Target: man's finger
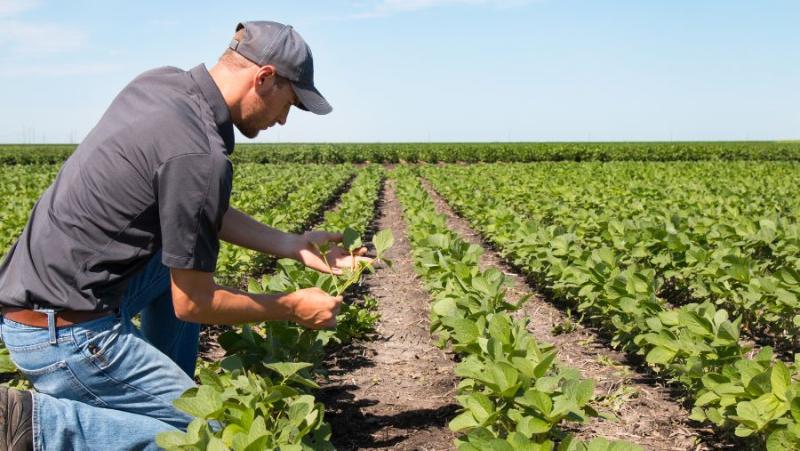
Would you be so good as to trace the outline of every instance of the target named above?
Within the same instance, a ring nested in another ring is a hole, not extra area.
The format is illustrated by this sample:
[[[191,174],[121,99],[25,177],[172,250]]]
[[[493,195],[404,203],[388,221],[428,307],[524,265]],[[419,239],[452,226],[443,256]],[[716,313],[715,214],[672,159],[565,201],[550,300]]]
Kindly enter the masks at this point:
[[[360,248],[354,252],[354,255],[358,256],[362,256],[366,254],[368,251],[369,250],[365,247],[362,247]]]
[[[356,262],[360,264],[360,263],[373,264],[375,260],[374,258],[364,257],[358,256],[360,257],[356,257]]]
[[[342,242],[343,238],[343,237],[342,233],[334,232],[326,232],[327,234],[327,241],[332,242]]]
[[[333,311],[333,315],[334,317],[338,315],[340,311],[343,299],[341,296],[335,298],[336,302],[334,307],[332,311]]]

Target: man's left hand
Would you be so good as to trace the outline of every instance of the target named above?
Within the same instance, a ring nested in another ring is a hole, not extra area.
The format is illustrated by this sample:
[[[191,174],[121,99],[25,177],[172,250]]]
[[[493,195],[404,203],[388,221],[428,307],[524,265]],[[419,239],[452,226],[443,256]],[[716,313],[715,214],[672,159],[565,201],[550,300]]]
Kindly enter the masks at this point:
[[[351,255],[348,250],[336,243],[342,243],[342,233],[319,231],[309,231],[300,236],[297,255],[297,259],[308,267],[324,273],[332,273],[336,275],[341,275],[344,269],[355,269],[361,262],[372,263],[373,259],[364,256],[367,251],[365,247],[359,248]],[[317,247],[324,247],[325,243],[330,243],[329,249],[324,258]]]

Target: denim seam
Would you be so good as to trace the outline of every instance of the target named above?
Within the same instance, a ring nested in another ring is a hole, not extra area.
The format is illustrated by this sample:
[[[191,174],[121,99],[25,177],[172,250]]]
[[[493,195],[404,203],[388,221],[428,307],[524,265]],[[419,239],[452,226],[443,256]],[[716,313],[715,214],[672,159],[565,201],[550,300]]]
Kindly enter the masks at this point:
[[[48,341],[43,343],[28,345],[19,346],[11,345],[5,342],[5,347],[12,351],[21,352],[27,351],[31,351],[48,348],[54,346]],[[57,344],[64,344],[69,343],[74,341],[72,337],[62,337],[57,340]],[[42,330],[46,332],[46,328]]]
[[[165,401],[159,397],[126,382],[118,380],[112,376],[105,370],[100,367],[94,360],[90,360],[93,365],[97,368],[101,376],[106,378],[110,381],[130,389],[162,404],[170,408],[175,409],[174,405],[170,402]],[[122,408],[117,410],[123,410]]]
[[[31,393],[33,416],[32,420],[33,426],[33,448],[35,451],[39,451],[43,450],[40,437],[40,406],[37,401],[37,397],[38,393],[33,392]]]
[[[55,372],[64,367],[65,362],[63,360],[59,360],[52,363],[41,368],[35,369],[30,369],[24,368],[20,366],[15,363],[16,368],[27,377],[36,377],[48,375]]]
[[[109,404],[100,397],[79,380],[76,375],[74,370],[70,367],[69,363],[65,362],[65,367],[68,371],[69,375],[74,382],[78,388],[83,390],[93,398],[97,401],[103,405],[101,407],[109,408]]]

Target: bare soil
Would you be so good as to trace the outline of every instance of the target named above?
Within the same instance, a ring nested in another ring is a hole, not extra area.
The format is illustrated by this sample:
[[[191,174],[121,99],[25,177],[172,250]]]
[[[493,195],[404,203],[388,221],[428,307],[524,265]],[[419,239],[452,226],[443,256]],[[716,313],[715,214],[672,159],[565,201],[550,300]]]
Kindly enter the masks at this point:
[[[529,330],[537,340],[553,344],[558,352],[558,360],[564,364],[579,369],[584,377],[594,379],[597,385],[595,391],[598,407],[615,415],[619,421],[595,419],[584,425],[576,425],[572,430],[581,438],[600,437],[625,440],[640,444],[647,450],[704,450],[716,446],[701,443],[701,438],[711,436],[711,431],[699,427],[688,419],[689,412],[676,398],[670,388],[660,384],[651,375],[633,370],[626,356],[607,347],[604,340],[592,330],[586,328],[533,290],[524,278],[507,265],[497,253],[489,249],[467,221],[457,216],[442,197],[435,192],[427,181],[423,181],[439,212],[446,215],[449,227],[469,242],[484,246],[485,251],[480,260],[481,268],[495,267],[503,271],[513,284],[508,291],[508,298],[513,301],[527,295],[532,296],[519,313],[530,319]]]
[[[378,229],[391,229],[395,238],[395,244],[386,256],[395,262],[392,268],[381,267],[364,282],[369,294],[378,299],[381,318],[374,341],[356,343],[338,350],[328,361],[330,378],[319,393],[319,398],[326,406],[326,420],[331,423],[333,431],[332,440],[337,449],[452,450],[454,436],[446,424],[455,414],[457,407],[454,402],[456,380],[453,374],[453,363],[446,353],[434,346],[428,328],[429,296],[420,283],[413,269],[408,239],[400,205],[396,198],[393,183],[388,181],[379,204]]]

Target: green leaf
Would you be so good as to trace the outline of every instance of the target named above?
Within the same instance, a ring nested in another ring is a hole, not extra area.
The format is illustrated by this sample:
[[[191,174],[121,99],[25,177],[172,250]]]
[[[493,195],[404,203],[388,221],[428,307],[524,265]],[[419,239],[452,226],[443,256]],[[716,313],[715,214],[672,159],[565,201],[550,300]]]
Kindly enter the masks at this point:
[[[342,242],[345,248],[352,252],[363,246],[362,245],[362,241],[359,233],[352,228],[347,227],[342,234]]]
[[[12,373],[17,372],[17,368],[11,359],[8,349],[4,347],[0,343],[0,373]]]
[[[505,344],[511,344],[511,330],[508,317],[506,315],[494,314],[489,322],[489,335]]]
[[[649,352],[646,357],[646,361],[651,364],[665,365],[669,363],[676,355],[676,351],[670,350],[666,348],[660,346],[656,346]]]
[[[304,369],[312,367],[312,363],[279,362],[275,363],[266,364],[265,366],[270,369],[278,373],[285,379],[287,379],[298,372]]]
[[[447,298],[443,298],[436,301],[432,304],[431,309],[435,314],[443,317],[447,317],[455,315],[458,311],[458,306],[456,300],[452,298],[448,297]]]
[[[205,451],[230,451],[230,449],[223,441],[218,438],[212,436],[210,439],[208,444]]]
[[[474,343],[477,339],[479,335],[479,331],[477,326],[474,321],[462,318],[454,318],[443,318],[443,322],[445,325],[453,330],[453,335],[456,341],[462,344],[467,344]]]
[[[156,444],[160,447],[166,449],[178,448],[183,445],[187,445],[192,443],[187,443],[186,437],[186,433],[178,431],[169,431],[160,433],[156,437]]]
[[[309,395],[304,395],[297,398],[291,402],[287,415],[290,422],[293,426],[298,426],[303,422],[305,418],[314,408],[314,397]]]
[[[577,401],[578,406],[582,406],[589,402],[594,396],[594,381],[590,379],[586,379],[578,383],[575,387],[574,399]]]
[[[550,369],[554,361],[556,356],[555,352],[548,352],[540,362],[536,366],[534,370],[534,374],[536,378],[542,378]]]
[[[769,435],[766,442],[766,447],[767,451],[783,451],[797,449],[798,445],[798,437],[786,430],[776,430]]]
[[[394,238],[391,230],[386,229],[378,232],[373,236],[373,242],[375,246],[376,252],[378,256],[382,256],[383,253],[390,248],[391,248],[394,243]]]
[[[479,392],[473,392],[462,399],[462,403],[469,409],[476,420],[481,423],[487,420],[495,411],[495,407],[489,397]]]
[[[702,407],[707,405],[720,399],[719,395],[712,391],[707,391],[698,397],[695,401],[695,406]]]
[[[553,425],[549,422],[543,419],[532,416],[525,417],[517,424],[517,431],[527,436],[531,436],[531,435],[548,433],[552,429]]]
[[[467,429],[471,429],[480,425],[475,419],[470,411],[465,411],[458,415],[449,422],[449,427],[452,431],[457,432]]]
[[[222,398],[219,392],[215,391],[212,387],[201,385],[199,387],[190,389],[179,398],[172,402],[179,409],[195,417],[202,418],[212,418],[224,409]]]
[[[771,384],[772,392],[776,397],[782,401],[787,401],[787,391],[791,382],[789,372],[785,364],[781,361],[777,361],[772,369],[771,376]]]
[[[549,395],[532,388],[527,390],[523,396],[516,399],[519,404],[526,406],[533,407],[546,416],[550,415],[553,406],[552,399]]]

